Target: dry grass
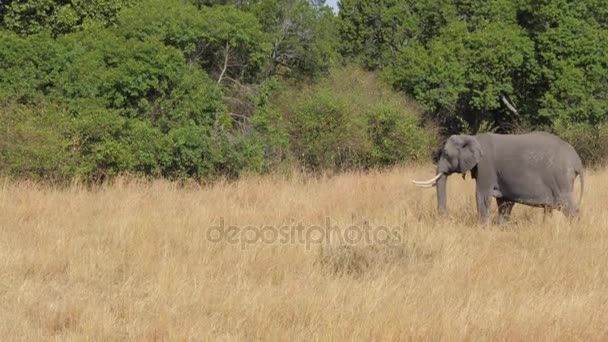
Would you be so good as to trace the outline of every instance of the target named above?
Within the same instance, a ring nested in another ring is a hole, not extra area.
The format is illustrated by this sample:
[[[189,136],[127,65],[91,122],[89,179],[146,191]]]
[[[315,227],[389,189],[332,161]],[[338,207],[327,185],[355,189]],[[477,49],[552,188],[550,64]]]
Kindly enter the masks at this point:
[[[350,173],[329,178],[312,179],[297,175],[290,179],[278,177],[248,178],[234,183],[185,189],[164,181],[149,183],[126,181],[92,191],[76,186],[62,190],[28,183],[0,182],[0,337],[13,340],[68,339],[79,340],[400,340],[408,338],[430,340],[604,340],[608,339],[608,187],[608,171],[589,173],[581,220],[570,226],[559,212],[543,223],[541,209],[515,206],[513,221],[507,226],[479,227],[476,222],[472,181],[453,176],[448,183],[449,219],[436,218],[434,191],[414,188],[409,182],[411,177],[426,178],[433,174],[431,166],[367,174]],[[328,245],[288,242],[237,244],[209,242],[207,230],[223,218],[225,226],[304,225],[324,225],[327,218],[342,230],[354,225],[398,227],[400,241],[340,245],[335,241]]]

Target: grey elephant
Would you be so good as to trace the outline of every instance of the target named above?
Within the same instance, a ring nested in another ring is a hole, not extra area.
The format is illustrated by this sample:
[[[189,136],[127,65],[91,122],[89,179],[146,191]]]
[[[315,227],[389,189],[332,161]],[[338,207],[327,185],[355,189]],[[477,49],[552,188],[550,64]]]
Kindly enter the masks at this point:
[[[577,215],[584,188],[584,170],[580,157],[572,146],[554,135],[546,132],[534,132],[523,134],[501,134],[487,133],[475,135],[452,135],[445,143],[440,153],[437,163],[436,176],[427,181],[413,181],[418,187],[436,187],[438,208],[441,215],[447,213],[446,196],[446,178],[453,173],[462,173],[463,179],[468,171],[476,181],[476,201],[480,222],[487,223],[489,219],[489,209],[492,197],[496,198],[499,214],[498,223],[507,221],[515,203],[545,208],[545,213],[553,209],[560,209],[569,219]],[[578,175],[581,186],[579,204],[575,203],[573,194],[574,182]]]

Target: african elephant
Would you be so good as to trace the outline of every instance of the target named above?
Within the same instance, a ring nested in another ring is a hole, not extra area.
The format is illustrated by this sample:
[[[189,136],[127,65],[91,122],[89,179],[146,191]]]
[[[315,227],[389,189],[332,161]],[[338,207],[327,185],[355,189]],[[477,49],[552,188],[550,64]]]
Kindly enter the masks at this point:
[[[516,203],[545,208],[545,212],[558,208],[569,218],[576,216],[584,188],[584,170],[580,157],[571,145],[552,134],[544,132],[532,132],[524,134],[501,134],[487,133],[475,135],[452,135],[445,143],[440,153],[437,163],[436,176],[427,181],[413,181],[417,186],[426,187],[436,186],[438,209],[441,215],[447,213],[446,196],[446,178],[453,173],[462,173],[463,179],[468,171],[476,181],[476,200],[480,223],[488,223],[491,196],[496,198],[499,210],[498,223],[508,220],[512,207]],[[578,205],[574,202],[573,195],[574,181],[577,175],[580,179],[581,192]]]

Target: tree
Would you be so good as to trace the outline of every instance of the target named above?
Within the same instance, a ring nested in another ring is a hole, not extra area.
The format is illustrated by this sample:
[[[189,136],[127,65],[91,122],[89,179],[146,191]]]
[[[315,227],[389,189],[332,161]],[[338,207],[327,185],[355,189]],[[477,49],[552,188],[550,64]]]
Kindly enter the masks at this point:
[[[370,1],[352,0],[344,0],[339,3],[340,7],[338,27],[341,44],[339,48],[341,53],[348,60],[357,60],[365,67],[369,69],[381,69],[389,65],[396,58],[400,48],[404,47],[416,42],[424,43],[433,37],[455,17],[455,8],[450,0],[424,0],[420,1],[410,0],[374,0]]]
[[[262,26],[263,30],[270,35],[272,47],[270,53],[270,66],[266,73],[268,75],[278,74],[289,77],[316,77],[326,72],[331,64],[337,57],[335,50],[337,36],[335,29],[335,18],[330,7],[326,6],[321,2],[313,4],[308,0],[290,0],[286,1],[270,0],[255,1],[246,9],[256,15]]]
[[[59,0],[41,0],[37,1],[23,0],[3,0],[0,5],[1,20],[3,27],[20,34],[32,34],[47,30],[57,35],[76,31],[91,25],[99,25],[106,27],[115,25],[121,9],[130,5],[138,0],[93,0],[81,1]]]
[[[453,1],[346,0],[341,2],[339,29],[342,42],[340,50],[345,59],[358,61],[367,68],[381,70],[396,89],[404,90],[426,105],[428,113],[450,132],[466,130],[477,131],[482,126],[493,126],[502,131],[509,131],[515,126],[543,126],[563,122],[596,124],[605,120],[608,110],[607,104],[608,88],[605,75],[608,46],[608,3],[592,0],[573,2],[562,0],[509,1],[505,0],[482,1],[478,0]]]

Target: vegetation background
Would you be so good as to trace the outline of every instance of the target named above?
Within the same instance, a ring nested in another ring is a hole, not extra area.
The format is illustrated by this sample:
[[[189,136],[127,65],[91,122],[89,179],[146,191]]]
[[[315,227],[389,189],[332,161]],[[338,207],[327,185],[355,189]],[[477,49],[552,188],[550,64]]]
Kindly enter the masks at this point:
[[[120,174],[177,179],[209,180],[300,168],[314,171],[369,169],[428,159],[441,140],[451,133],[518,132],[539,129],[555,132],[574,144],[588,165],[600,163],[608,156],[608,129],[605,124],[608,111],[608,3],[598,0],[498,0],[486,1],[340,0],[338,15],[321,0],[95,0],[87,1],[45,0],[41,1],[9,0],[0,2],[0,175],[65,182],[75,179],[96,183]],[[517,114],[506,107],[503,97],[517,109]]]

